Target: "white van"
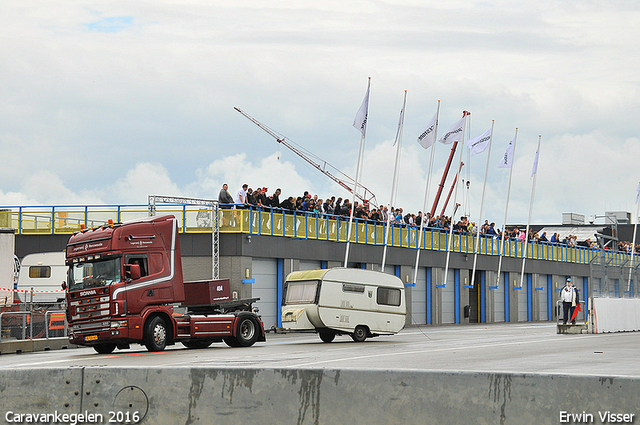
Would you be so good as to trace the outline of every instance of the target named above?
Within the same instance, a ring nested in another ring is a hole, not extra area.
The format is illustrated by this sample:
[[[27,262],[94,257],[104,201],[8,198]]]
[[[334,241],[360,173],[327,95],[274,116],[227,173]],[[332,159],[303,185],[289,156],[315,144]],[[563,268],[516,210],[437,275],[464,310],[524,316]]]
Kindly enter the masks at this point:
[[[62,282],[66,282],[67,278],[67,267],[65,264],[65,252],[48,252],[44,253],[29,254],[24,257],[21,264],[18,278],[17,291],[18,297],[21,302],[50,303],[58,302],[64,300],[65,294],[61,287]]]
[[[361,342],[370,337],[395,334],[404,328],[406,317],[406,306],[404,285],[398,277],[385,273],[361,269],[340,268],[293,272],[288,275],[283,287],[282,332],[306,332],[313,331],[318,332],[322,341],[331,342],[338,335],[346,334],[351,336],[354,341]]]

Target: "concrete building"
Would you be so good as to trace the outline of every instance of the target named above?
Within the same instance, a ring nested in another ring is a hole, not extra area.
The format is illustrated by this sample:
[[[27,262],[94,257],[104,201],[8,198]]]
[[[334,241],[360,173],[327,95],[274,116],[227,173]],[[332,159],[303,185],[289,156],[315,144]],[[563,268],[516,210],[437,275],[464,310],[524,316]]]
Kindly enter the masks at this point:
[[[500,240],[482,237],[474,277],[473,273],[475,237],[469,234],[454,235],[454,245],[447,254],[448,232],[436,229],[427,229],[423,235],[417,279],[413,281],[418,229],[395,226],[390,233],[385,271],[401,278],[407,287],[408,324],[456,324],[555,320],[557,316],[556,304],[559,292],[567,276],[571,276],[583,294],[591,294],[593,284],[602,292],[602,276],[597,283],[592,281],[593,264],[600,251],[581,247],[573,248],[552,244],[529,243],[526,247],[522,242],[510,240],[505,242],[504,255],[500,263]],[[345,252],[347,220],[316,217],[312,215],[242,210],[220,210],[219,276],[231,279],[232,289],[241,297],[261,297],[257,304],[267,327],[279,326],[282,283],[290,271],[343,266]],[[185,280],[211,279],[213,269],[211,220],[206,220],[207,213],[203,209],[185,206],[174,207],[172,211],[160,211],[161,214],[171,213],[181,218],[181,246]],[[47,223],[31,225],[22,217],[16,236],[16,253],[20,258],[29,253],[64,250],[70,233],[78,229],[81,221],[91,225],[89,218],[97,216],[86,209],[74,216],[75,212],[54,211]],[[353,225],[348,266],[379,270],[384,246],[384,226],[359,223]],[[607,260],[610,265],[628,263],[628,255],[608,252],[616,261]],[[119,210],[113,215],[116,223],[135,214]],[[637,291],[634,284],[627,296],[635,296]],[[527,252],[523,277],[521,277],[525,248]],[[5,221],[15,223],[17,219],[5,217]],[[147,215],[148,211],[140,210],[137,215]],[[93,223],[106,220],[102,217],[94,219]],[[618,294],[626,291],[619,285]],[[497,274],[499,262],[501,269],[499,279]]]

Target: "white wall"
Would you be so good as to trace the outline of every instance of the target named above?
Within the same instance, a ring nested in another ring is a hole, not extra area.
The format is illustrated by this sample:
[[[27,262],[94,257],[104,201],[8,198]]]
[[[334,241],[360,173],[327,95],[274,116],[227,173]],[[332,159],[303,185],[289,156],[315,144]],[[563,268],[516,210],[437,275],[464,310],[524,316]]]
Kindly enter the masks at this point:
[[[640,330],[640,299],[604,298],[594,298],[595,322],[595,332],[599,333],[629,331],[636,331]]]
[[[13,229],[1,228],[0,231],[0,305],[8,305],[12,304],[13,300],[14,276],[14,266],[15,236]]]

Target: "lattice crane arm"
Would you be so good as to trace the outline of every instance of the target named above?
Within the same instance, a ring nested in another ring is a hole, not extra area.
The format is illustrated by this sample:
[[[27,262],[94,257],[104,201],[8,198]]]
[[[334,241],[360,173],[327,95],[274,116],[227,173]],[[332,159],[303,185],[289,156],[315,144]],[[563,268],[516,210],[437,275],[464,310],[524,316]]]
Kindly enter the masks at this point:
[[[273,137],[280,143],[299,156],[315,168],[352,194],[363,202],[366,202],[378,208],[378,204],[374,194],[360,183],[358,183],[358,187],[362,189],[364,193],[362,195],[354,190],[355,180],[342,172],[338,169],[327,162],[320,159],[321,163],[315,161],[308,155],[288,142],[286,137],[279,135],[275,132],[245,112],[235,106],[234,109],[240,113],[255,124]],[[333,169],[344,178],[338,177],[327,168]]]

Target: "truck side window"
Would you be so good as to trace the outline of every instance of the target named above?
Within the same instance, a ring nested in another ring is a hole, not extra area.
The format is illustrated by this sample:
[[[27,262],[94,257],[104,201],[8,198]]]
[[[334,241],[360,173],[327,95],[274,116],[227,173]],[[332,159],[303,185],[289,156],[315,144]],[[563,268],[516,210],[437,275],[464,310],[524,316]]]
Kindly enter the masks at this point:
[[[129,257],[126,263],[129,264],[136,264],[140,266],[140,269],[141,277],[144,277],[148,275],[148,269],[147,258],[143,257]]]

